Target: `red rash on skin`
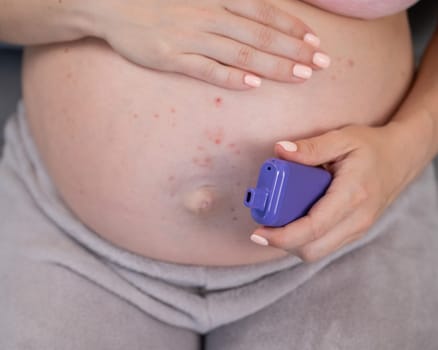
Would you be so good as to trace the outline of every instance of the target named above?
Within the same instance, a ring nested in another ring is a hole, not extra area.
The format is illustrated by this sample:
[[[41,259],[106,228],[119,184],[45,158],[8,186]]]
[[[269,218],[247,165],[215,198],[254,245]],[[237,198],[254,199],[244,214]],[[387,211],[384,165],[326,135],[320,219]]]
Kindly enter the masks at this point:
[[[223,143],[224,137],[224,131],[222,127],[217,127],[214,129],[205,129],[204,133],[208,140],[213,143],[219,146]],[[207,157],[202,160],[197,159],[199,158],[193,158],[193,162],[197,165],[205,167],[211,165],[211,158]],[[229,149],[229,151],[236,155],[240,155],[240,151],[235,143],[229,143],[225,146]],[[197,148],[198,151],[205,151],[205,147],[198,145]]]
[[[139,117],[137,113],[135,113],[132,115],[134,119],[137,119]]]
[[[211,167],[212,165],[212,158],[207,156],[203,158],[194,157],[192,160],[193,163],[198,166],[203,167]]]
[[[160,117],[160,115],[156,113],[155,112],[154,117],[155,119],[159,119]]]
[[[348,62],[349,67],[354,67],[355,63],[353,59],[348,59],[347,64]]]
[[[176,112],[175,108],[172,107],[171,109],[171,113],[175,113]]]
[[[206,130],[205,133],[208,139],[212,142],[218,145],[221,144],[224,137],[224,132],[222,128],[219,127],[215,129],[217,130]]]
[[[216,97],[215,99],[215,103],[216,107],[220,107],[221,106],[223,101],[221,97]]]
[[[175,180],[175,177],[173,176],[169,176],[168,181],[172,182],[173,181]]]
[[[69,48],[64,48],[64,53],[68,53],[69,52]]]

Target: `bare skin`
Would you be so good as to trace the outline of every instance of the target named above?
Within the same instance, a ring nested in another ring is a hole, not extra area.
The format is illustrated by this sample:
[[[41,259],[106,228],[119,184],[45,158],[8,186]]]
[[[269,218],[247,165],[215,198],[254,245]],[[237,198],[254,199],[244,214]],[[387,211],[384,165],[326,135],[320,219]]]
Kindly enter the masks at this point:
[[[273,144],[280,140],[294,140],[307,137],[349,124],[378,125],[385,123],[403,98],[412,76],[411,44],[405,14],[368,22],[337,16],[298,2],[289,2],[290,10],[320,34],[323,50],[333,54],[331,67],[316,74],[304,84],[286,84],[265,80],[261,87],[243,92],[222,89],[179,75],[161,73],[145,69],[127,62],[102,42],[91,39],[69,44],[50,45],[27,50],[24,65],[24,98],[32,131],[43,159],[65,202],[82,221],[99,235],[119,246],[144,256],[179,263],[211,265],[234,265],[268,261],[291,253],[271,246],[261,248],[248,239],[257,226],[242,203],[246,187],[254,184],[260,164],[273,153]]]

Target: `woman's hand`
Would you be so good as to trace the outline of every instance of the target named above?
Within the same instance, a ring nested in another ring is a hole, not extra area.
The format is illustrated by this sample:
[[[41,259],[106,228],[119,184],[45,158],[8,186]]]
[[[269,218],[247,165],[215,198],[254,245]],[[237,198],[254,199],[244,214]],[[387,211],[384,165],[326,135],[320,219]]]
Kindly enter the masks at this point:
[[[327,68],[330,63],[329,57],[317,49],[320,41],[304,23],[276,5],[277,0],[111,0],[90,3],[93,13],[95,26],[93,34],[106,40],[116,51],[129,60],[142,66],[163,71],[181,73],[221,87],[232,89],[246,89],[259,86],[261,82],[260,77],[291,83],[302,82],[311,77],[313,69]]]
[[[254,233],[265,238],[271,246],[286,250],[307,262],[315,261],[332,253],[348,243],[360,238],[392,202],[414,176],[410,168],[412,164],[404,147],[403,138],[397,123],[390,123],[382,127],[350,126],[328,132],[319,136],[294,142],[283,141],[275,145],[276,154],[281,158],[309,165],[322,165],[334,175],[333,180],[325,195],[313,206],[307,215],[281,228],[272,228],[264,227],[257,229]],[[257,237],[251,236],[252,240],[260,244],[267,243]],[[411,168],[421,169],[415,166]]]

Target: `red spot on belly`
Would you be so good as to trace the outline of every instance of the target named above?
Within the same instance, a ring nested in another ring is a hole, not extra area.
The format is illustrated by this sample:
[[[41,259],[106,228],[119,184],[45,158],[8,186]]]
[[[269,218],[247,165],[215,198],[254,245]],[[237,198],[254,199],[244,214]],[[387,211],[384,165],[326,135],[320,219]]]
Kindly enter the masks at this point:
[[[220,107],[222,105],[223,99],[220,97],[216,97],[214,101],[215,101],[215,103],[216,107]]]
[[[192,160],[192,162],[196,165],[200,167],[211,167],[212,165],[212,158],[208,156],[202,158],[194,157]]]
[[[140,116],[136,113],[135,113],[132,115],[134,119],[136,119]]]
[[[205,130],[205,134],[208,139],[212,142],[218,145],[222,143],[224,137],[224,133],[223,128],[219,127],[215,128],[217,129],[209,129]]]
[[[156,113],[152,116],[156,119],[159,119],[160,117],[160,115]]]
[[[173,106],[171,109],[171,113],[176,113],[176,110]]]
[[[236,144],[234,143],[231,143],[227,144],[227,146],[232,153],[236,154],[240,154],[240,150],[238,149]]]
[[[197,150],[202,151],[206,150],[205,149],[205,147],[201,146],[197,146]]]
[[[68,53],[69,52],[69,48],[64,48],[64,53]]]
[[[354,67],[355,63],[353,59],[352,60],[351,58],[347,60],[347,63],[349,67]]]
[[[173,176],[169,176],[168,181],[172,182],[173,181],[175,180],[175,177]]]

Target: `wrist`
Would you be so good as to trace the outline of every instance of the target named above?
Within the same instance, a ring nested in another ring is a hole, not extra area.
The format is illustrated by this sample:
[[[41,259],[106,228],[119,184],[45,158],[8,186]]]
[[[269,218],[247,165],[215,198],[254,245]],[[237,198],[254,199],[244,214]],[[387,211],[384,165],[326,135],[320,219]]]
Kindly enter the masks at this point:
[[[399,152],[400,158],[407,168],[409,175],[408,177],[412,179],[432,160],[436,153],[437,141],[437,137],[435,132],[436,128],[436,123],[427,109],[423,108],[401,108],[385,127],[389,130],[388,140],[395,148]]]

